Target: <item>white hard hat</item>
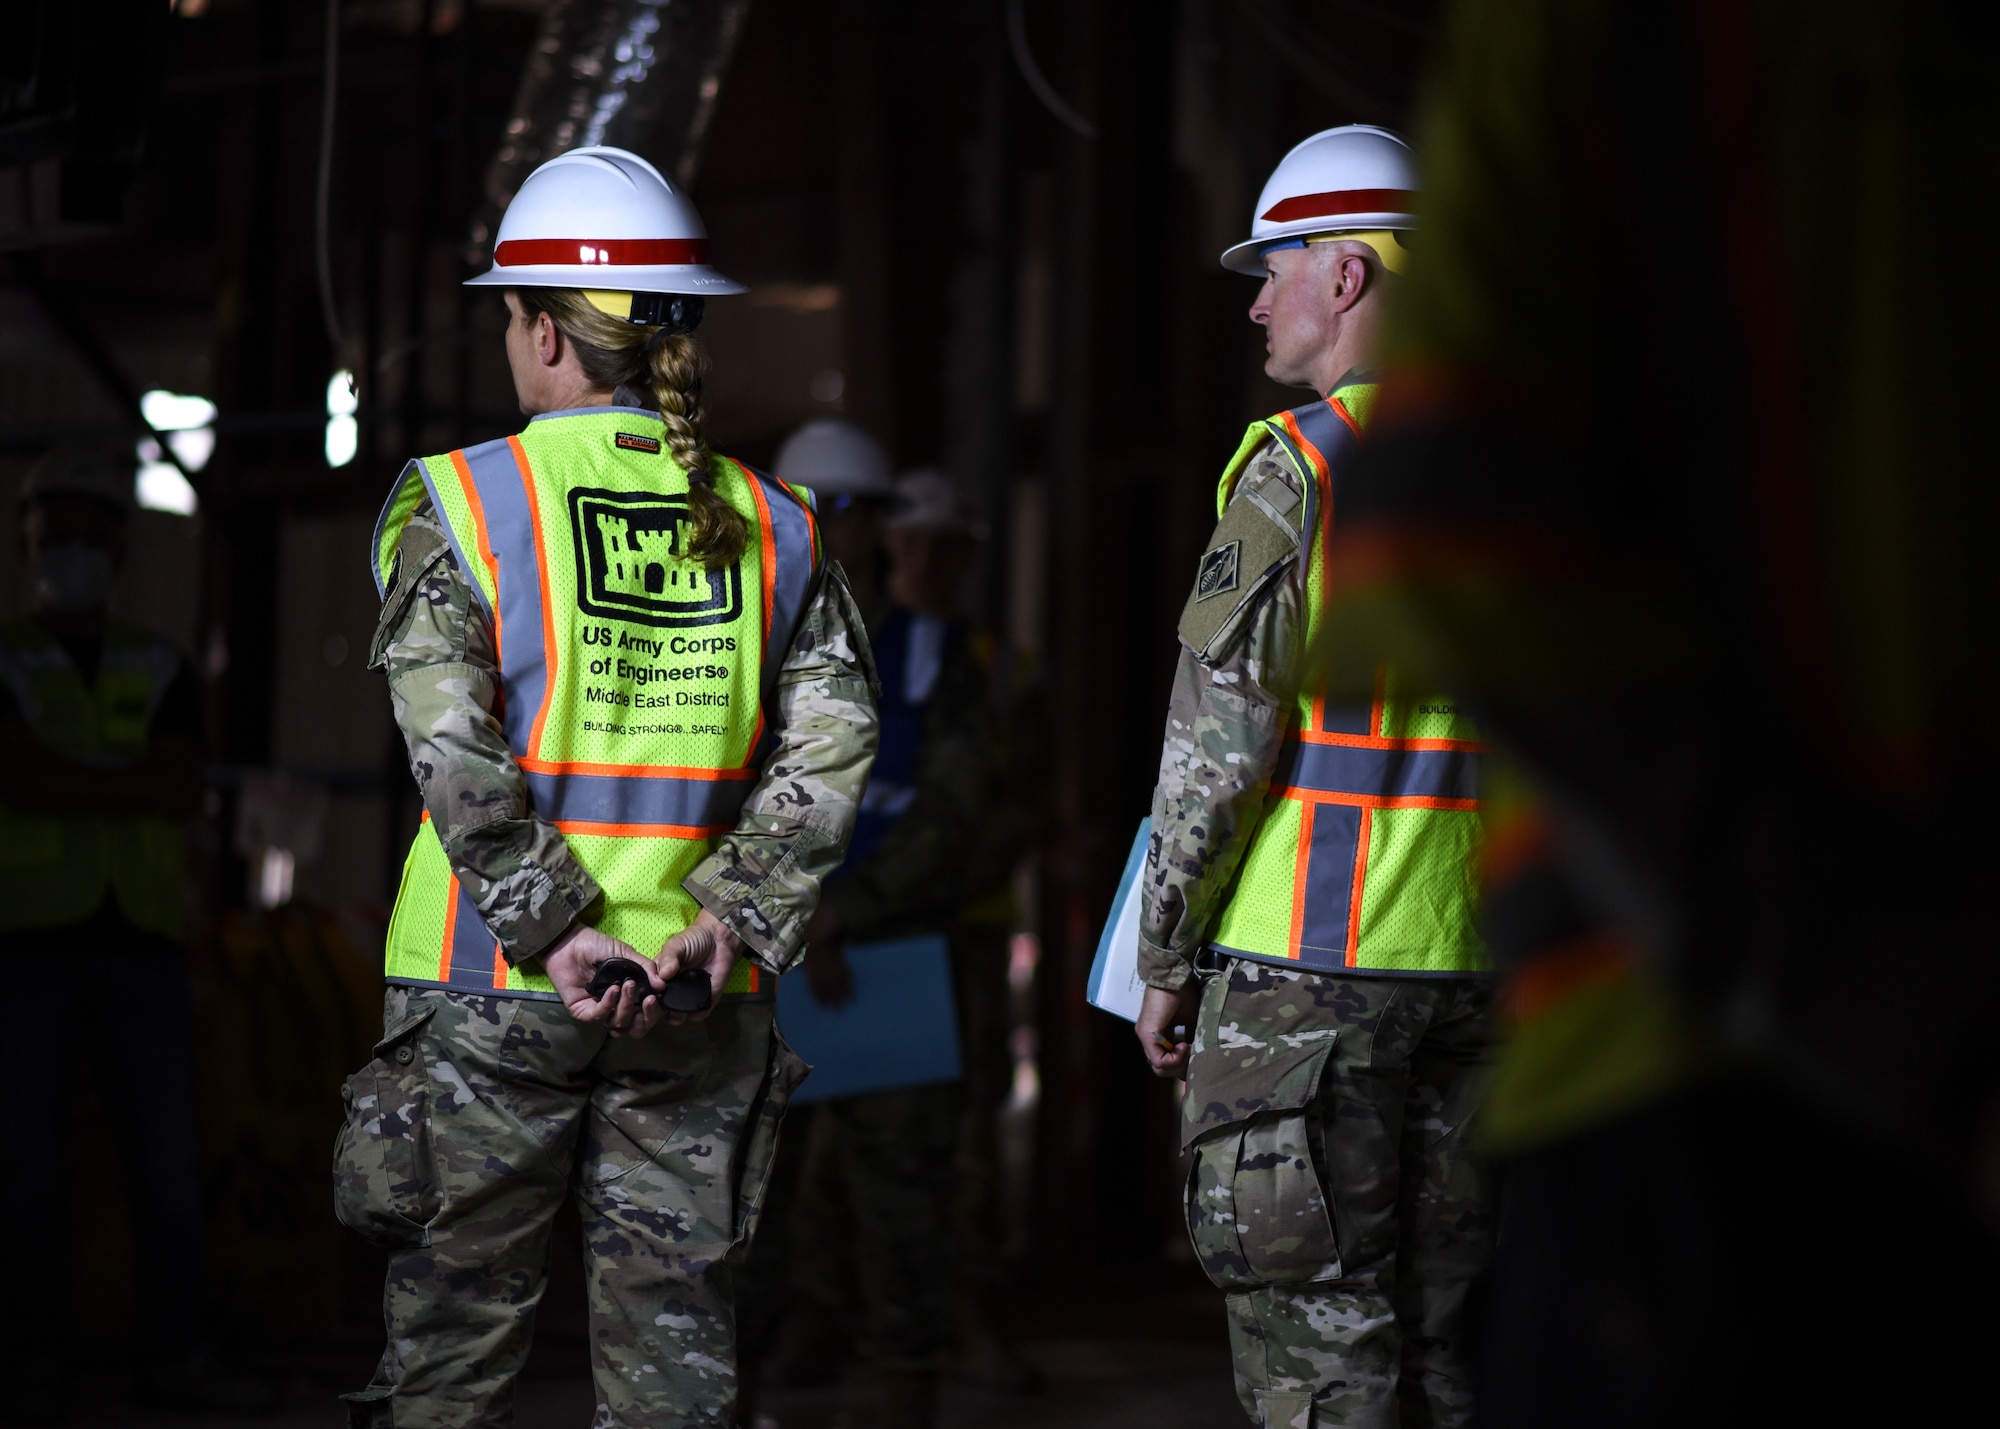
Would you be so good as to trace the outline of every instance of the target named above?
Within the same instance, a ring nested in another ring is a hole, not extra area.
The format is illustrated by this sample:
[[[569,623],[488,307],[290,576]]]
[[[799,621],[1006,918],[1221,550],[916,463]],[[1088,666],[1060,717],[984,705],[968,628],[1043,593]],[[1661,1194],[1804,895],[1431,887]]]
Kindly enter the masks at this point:
[[[691,201],[647,161],[628,151],[607,146],[572,149],[542,164],[527,177],[503,216],[496,237],[493,269],[468,281],[468,285],[574,288],[626,293],[717,295],[740,293],[745,287],[709,267],[707,233]]]
[[[948,531],[981,540],[987,535],[986,524],[957,485],[937,469],[925,468],[907,473],[895,482],[897,508],[886,524],[889,529],[924,529]]]
[[[868,496],[888,498],[895,494],[886,455],[876,440],[855,423],[839,418],[821,418],[803,424],[781,445],[774,463],[775,475],[787,483],[810,488],[819,496]]]
[[[54,497],[69,497],[90,500],[127,514],[135,505],[135,464],[129,453],[93,446],[57,449],[40,460],[29,472],[21,486],[18,499],[21,506]]]
[[[1258,198],[1249,239],[1230,248],[1220,256],[1223,267],[1251,275],[1261,274],[1263,253],[1273,245],[1332,233],[1407,232],[1417,227],[1413,209],[1418,187],[1415,153],[1399,135],[1377,126],[1353,125],[1324,130],[1295,146],[1277,165]],[[1392,268],[1400,264],[1384,255]]]

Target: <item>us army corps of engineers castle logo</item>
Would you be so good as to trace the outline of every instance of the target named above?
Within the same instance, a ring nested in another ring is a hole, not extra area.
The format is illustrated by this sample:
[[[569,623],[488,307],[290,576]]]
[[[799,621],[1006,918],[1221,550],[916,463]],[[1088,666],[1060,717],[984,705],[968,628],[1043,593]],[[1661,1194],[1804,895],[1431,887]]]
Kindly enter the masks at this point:
[[[742,613],[741,577],[735,564],[713,572],[683,556],[690,518],[686,497],[575,488],[568,496],[578,575],[578,604],[583,613],[670,629],[729,623]]]

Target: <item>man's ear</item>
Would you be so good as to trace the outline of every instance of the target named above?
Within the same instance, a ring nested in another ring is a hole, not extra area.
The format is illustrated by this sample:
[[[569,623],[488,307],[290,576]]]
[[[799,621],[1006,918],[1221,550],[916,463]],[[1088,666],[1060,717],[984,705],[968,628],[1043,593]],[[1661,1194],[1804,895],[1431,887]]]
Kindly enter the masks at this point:
[[[1337,274],[1332,305],[1335,312],[1342,313],[1354,308],[1371,287],[1374,277],[1367,260],[1358,254],[1350,252],[1337,257]]]

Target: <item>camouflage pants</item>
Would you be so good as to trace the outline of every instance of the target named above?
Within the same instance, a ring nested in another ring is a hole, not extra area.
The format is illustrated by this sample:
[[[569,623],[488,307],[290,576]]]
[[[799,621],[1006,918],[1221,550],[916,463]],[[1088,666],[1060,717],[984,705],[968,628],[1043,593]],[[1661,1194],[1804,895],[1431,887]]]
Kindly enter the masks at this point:
[[[1011,1039],[1014,1017],[1008,977],[1009,934],[1006,928],[979,925],[952,935],[953,974],[958,1004],[962,1060],[964,1066],[948,1223],[959,1285],[990,1294],[1007,1278],[1006,1173],[1001,1152],[1001,1116],[1012,1089],[1014,1069]]]
[[[950,1333],[949,1287],[953,1269],[952,1248],[945,1229],[959,1088],[954,1082],[837,1099],[815,1108],[816,1153],[827,1158],[826,1170],[844,1189],[854,1278],[860,1309],[857,1345],[864,1359],[877,1367],[904,1370],[937,1369]],[[808,1215],[804,1226],[839,1235],[842,1228]]]
[[[781,1332],[793,1349],[841,1351],[849,1334],[870,1364],[891,1369],[936,1368],[950,1339],[953,1292],[990,1292],[1005,1277],[1004,1173],[999,1152],[999,1115],[1012,1083],[1006,932],[981,928],[952,934],[951,951],[964,1076],[957,1082],[844,1098],[811,1106],[807,1135],[787,1134],[773,1181],[766,1228],[746,1262],[741,1299],[746,1353],[774,1355]]]
[[[1210,1278],[1225,1291],[1239,1399],[1261,1429],[1314,1429],[1330,1425],[1423,1429],[1469,1423],[1469,1393],[1459,1329],[1468,1285],[1490,1256],[1493,1220],[1483,1176],[1464,1143],[1490,1044],[1490,988],[1480,981],[1320,976],[1233,959],[1205,990],[1190,1071],[1186,1121],[1195,1156],[1186,1202],[1192,1240]]]
[[[373,1059],[344,1088],[350,1112],[336,1151],[336,1206],[344,1223],[391,1250],[385,1294],[388,1346],[369,1389],[356,1397],[354,1422],[372,1429],[511,1425],[514,1381],[528,1353],[535,1309],[545,1287],[551,1222],[574,1187],[582,1219],[597,1407],[592,1427],[730,1425],[736,1393],[730,1277],[756,1218],[783,1111],[805,1068],[775,1034],[770,1003],[727,1002],[703,1023],[661,1028],[643,1041],[618,1040],[573,1020],[557,1002],[391,986],[385,997],[385,1033]]]
[[[939,1367],[949,1333],[954,1258],[946,1218],[959,1087],[951,1083],[845,1097],[811,1106],[808,1136],[787,1138],[784,1156],[799,1161],[781,1169],[787,1182],[782,1206],[774,1187],[769,1240],[761,1238],[746,1264],[745,1315],[758,1322],[761,1351],[775,1341],[781,1313],[793,1340],[808,1344],[850,1333],[863,1360],[878,1368],[918,1371]]]

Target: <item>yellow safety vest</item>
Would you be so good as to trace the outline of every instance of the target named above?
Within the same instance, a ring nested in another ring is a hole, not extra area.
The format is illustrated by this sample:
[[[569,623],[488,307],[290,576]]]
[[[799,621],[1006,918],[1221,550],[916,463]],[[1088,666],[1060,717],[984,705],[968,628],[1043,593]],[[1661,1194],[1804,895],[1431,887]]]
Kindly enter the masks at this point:
[[[1448,700],[1412,697],[1384,666],[1369,705],[1331,705],[1321,689],[1303,688],[1290,718],[1282,752],[1234,889],[1211,939],[1216,951],[1318,971],[1408,975],[1462,975],[1487,971],[1488,961],[1474,924],[1481,828],[1477,773],[1481,746],[1471,725]],[[1304,530],[1304,649],[1313,650],[1327,594],[1326,564],[1343,464],[1357,447],[1376,390],[1371,382],[1338,388],[1328,399],[1253,424],[1220,481],[1217,514],[1223,512],[1250,457],[1270,440],[1295,469],[1307,497]]]
[[[183,933],[185,909],[185,831],[182,822],[159,816],[120,814],[40,814],[0,805],[0,929],[21,930],[64,927],[89,919],[110,895],[125,918],[138,928],[178,941]],[[145,755],[152,720],[179,664],[174,645],[163,636],[114,622],[108,623],[95,684],[88,686],[67,651],[31,616],[0,627],[0,672],[32,731],[45,746],[78,763],[112,767],[134,765]]]
[[[771,744],[761,713],[805,606],[820,557],[810,494],[721,456],[711,458],[716,490],[745,517],[752,536],[737,564],[712,572],[686,557],[689,479],[669,453],[660,417],[636,408],[596,407],[537,416],[520,435],[410,463],[378,522],[373,556],[378,587],[385,590],[410,513],[429,496],[494,628],[501,674],[500,722],[537,816],[554,824],[606,895],[599,929],[650,955],[700,911],[681,884],[735,822]],[[545,972],[511,967],[458,881],[427,818],[408,856],[388,936],[385,974],[390,982],[544,998],[556,996]],[[772,979],[744,960],[728,992],[768,996]]]

